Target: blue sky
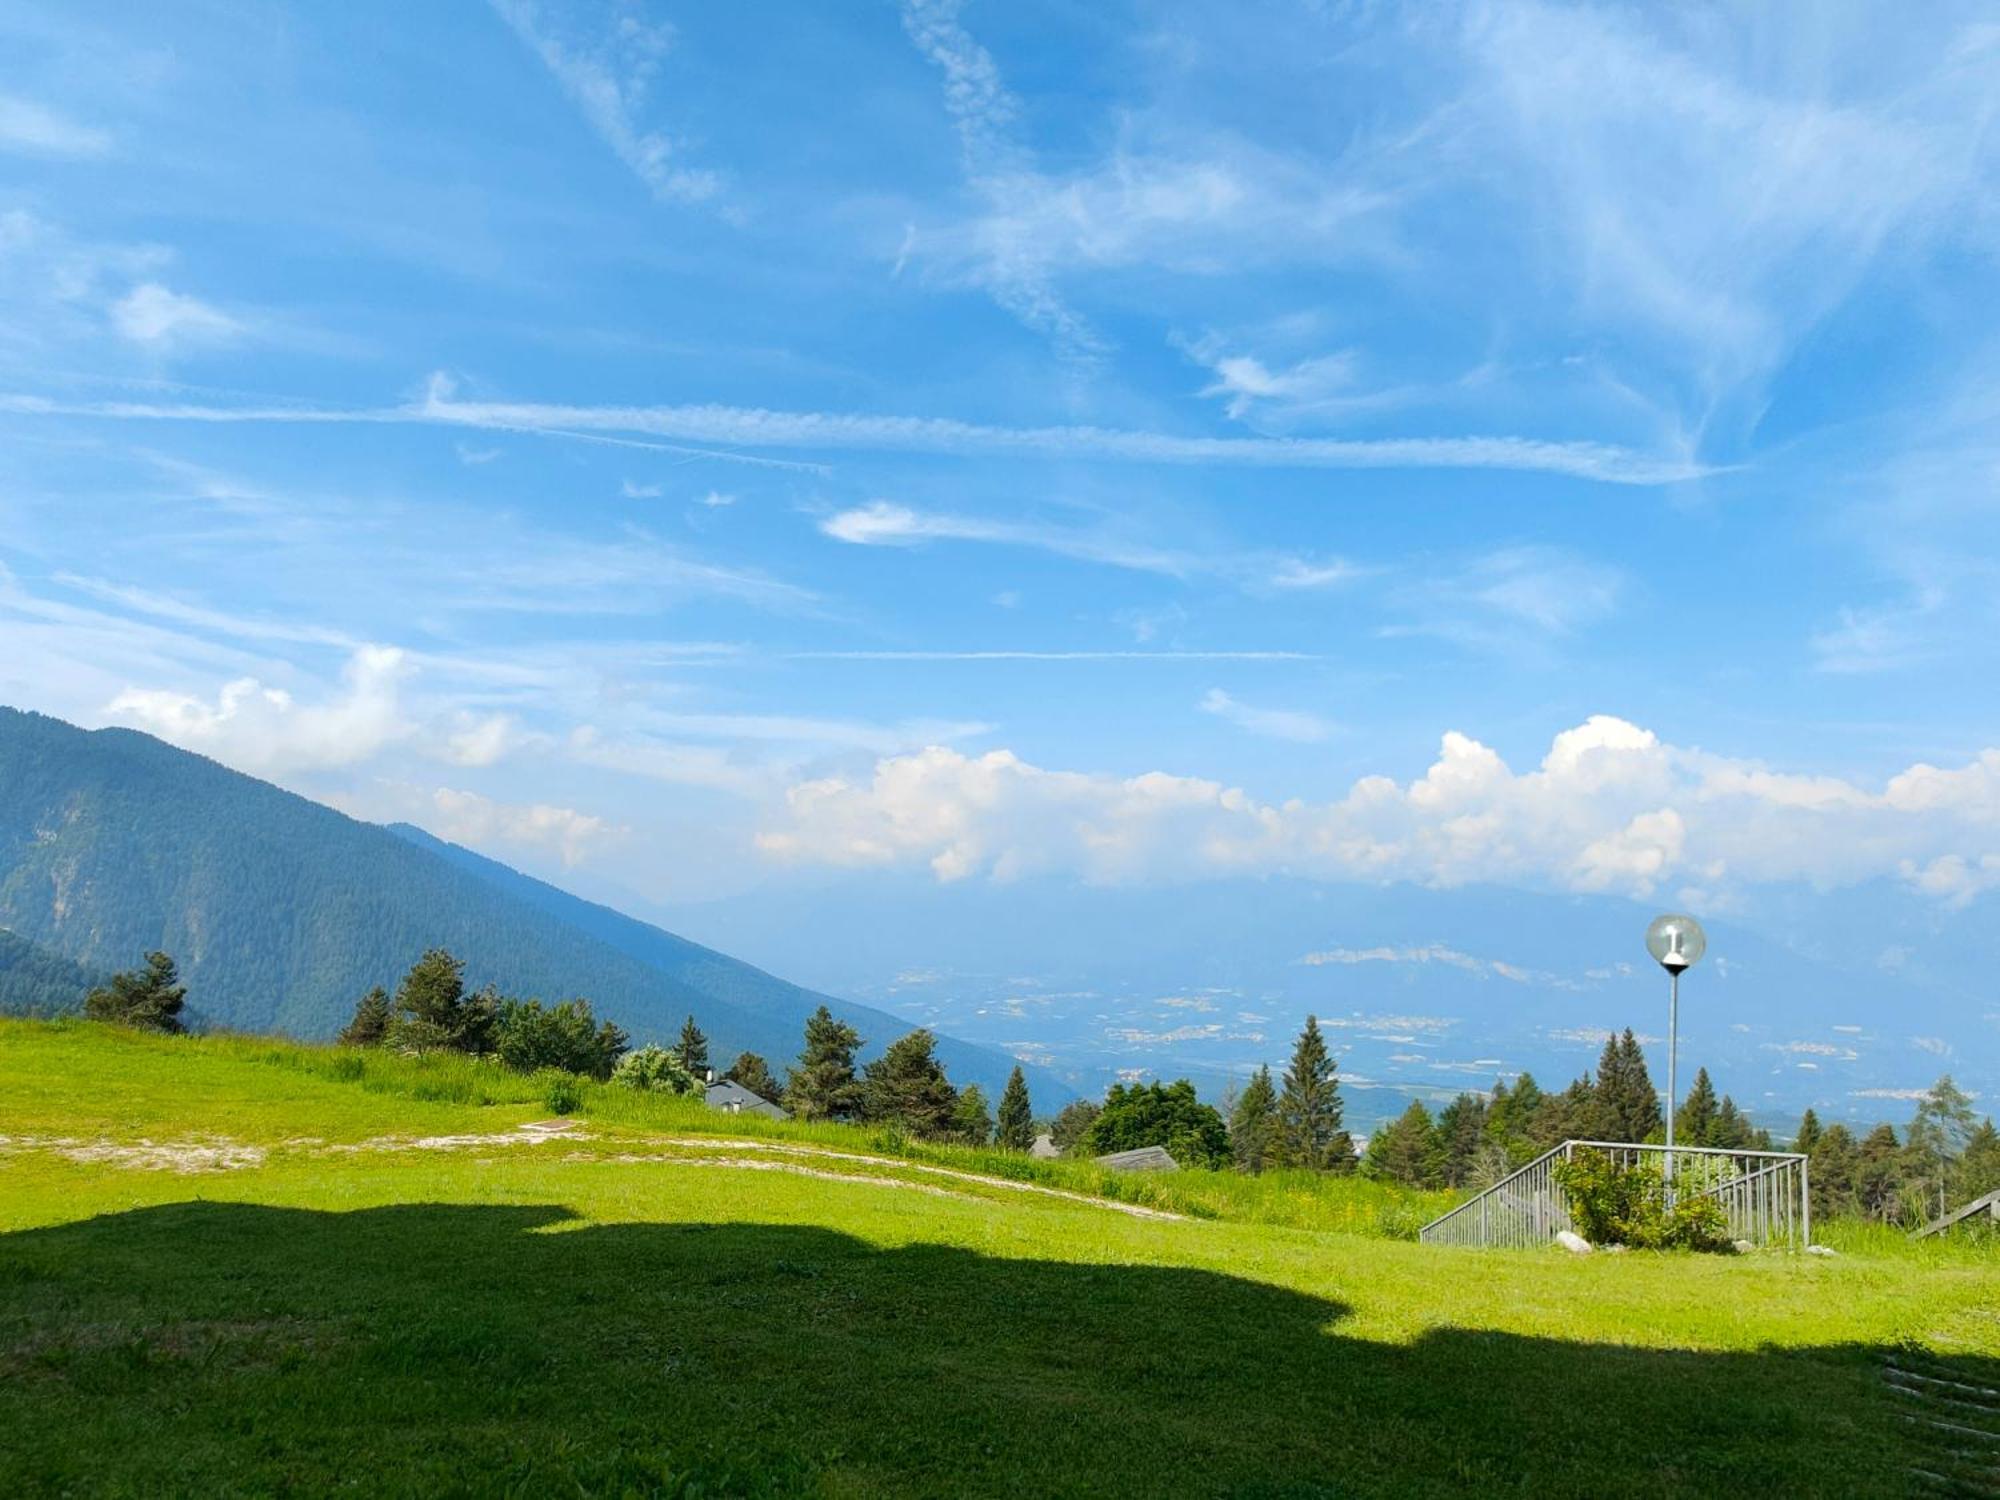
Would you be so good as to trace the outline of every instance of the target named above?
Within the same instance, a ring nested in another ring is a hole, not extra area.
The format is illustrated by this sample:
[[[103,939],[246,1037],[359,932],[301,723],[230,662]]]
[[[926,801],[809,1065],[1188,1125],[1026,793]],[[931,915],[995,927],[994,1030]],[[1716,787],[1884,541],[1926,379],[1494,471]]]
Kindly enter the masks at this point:
[[[151,731],[372,818],[408,818],[586,890],[644,904],[802,888],[831,872],[979,883],[1037,874],[1129,885],[1248,875],[1617,894],[1728,915],[1767,890],[1893,883],[1947,911],[2000,900],[2000,386],[1996,350],[2000,33],[1986,8],[963,4],[748,7],[498,0],[493,6],[11,5],[0,19],[0,701]]]

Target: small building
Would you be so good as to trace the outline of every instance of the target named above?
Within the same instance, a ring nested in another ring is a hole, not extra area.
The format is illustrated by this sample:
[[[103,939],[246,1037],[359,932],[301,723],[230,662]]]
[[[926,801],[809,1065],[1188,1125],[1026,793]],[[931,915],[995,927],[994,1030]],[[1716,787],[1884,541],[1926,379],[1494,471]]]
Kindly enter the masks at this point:
[[[1060,1157],[1061,1153],[1055,1145],[1052,1135],[1048,1132],[1042,1132],[1036,1136],[1030,1148],[1029,1154],[1032,1158],[1040,1160],[1054,1160]]]
[[[753,1114],[775,1119],[789,1119],[787,1112],[732,1080],[716,1079],[712,1077],[705,1087],[705,1100],[710,1108],[733,1114]]]
[[[1094,1159],[1098,1164],[1111,1170],[1124,1172],[1178,1170],[1179,1164],[1163,1146],[1154,1145],[1100,1156]]]

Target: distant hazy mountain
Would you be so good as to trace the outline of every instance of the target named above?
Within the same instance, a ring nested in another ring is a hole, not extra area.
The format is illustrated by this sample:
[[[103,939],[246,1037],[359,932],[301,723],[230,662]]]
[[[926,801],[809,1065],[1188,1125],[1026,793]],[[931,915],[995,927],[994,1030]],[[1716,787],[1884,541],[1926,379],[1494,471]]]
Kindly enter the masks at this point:
[[[1603,1031],[1631,1026],[1644,1037],[1665,1037],[1668,985],[1641,946],[1645,925],[1658,908],[1621,899],[1499,889],[1342,886],[1282,878],[1107,889],[1054,880],[939,884],[923,877],[851,875],[774,894],[673,908],[666,916],[680,930],[964,1036],[1032,1054],[1089,1093],[1122,1071],[1190,1076],[1212,1093],[1264,1060],[1279,1068],[1307,1011],[1327,1022],[1349,1086],[1350,1113],[1364,1128],[1401,1109],[1410,1096],[1436,1099],[1525,1069],[1555,1087],[1593,1066]],[[1951,911],[1897,888],[1835,894],[1787,893],[1728,919],[1709,918],[1710,954],[1683,984],[1681,1087],[1702,1063],[1740,1103],[1781,1129],[1808,1104],[1835,1118],[1906,1120],[1911,1106],[1896,1095],[1925,1087],[1947,1069],[1990,1101],[2000,1095],[2000,954],[1989,915]],[[1664,1045],[1648,1045],[1656,1082],[1665,1085]],[[807,940],[825,931],[843,934],[838,944]]]
[[[152,948],[177,958],[194,1008],[215,1025],[309,1037],[331,1036],[369,986],[390,985],[426,947],[443,946],[467,959],[470,980],[553,1000],[582,994],[641,1041],[670,1039],[690,1011],[697,1016],[719,1061],[753,1049],[780,1069],[798,1053],[805,1016],[824,1002],[878,1049],[910,1026],[899,1017],[804,990],[724,955],[586,902],[412,829],[393,831],[359,821],[134,731],[81,729],[40,715],[0,708],[0,926],[41,950],[97,972],[130,966]],[[939,1051],[955,1081],[981,1083],[995,1099],[1015,1060],[1000,1050],[945,1038]],[[1051,1075],[1034,1075],[1038,1103],[1059,1104],[1068,1093]]]

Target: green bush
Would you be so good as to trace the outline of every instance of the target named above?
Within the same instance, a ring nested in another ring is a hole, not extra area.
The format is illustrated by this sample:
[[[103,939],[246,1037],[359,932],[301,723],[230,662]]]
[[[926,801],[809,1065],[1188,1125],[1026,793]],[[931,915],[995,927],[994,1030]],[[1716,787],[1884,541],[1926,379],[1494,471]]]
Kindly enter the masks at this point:
[[[582,1108],[584,1100],[583,1090],[579,1078],[569,1073],[555,1072],[547,1081],[543,1098],[543,1102],[554,1115],[566,1115],[576,1112]]]
[[[703,1088],[672,1051],[656,1045],[650,1045],[628,1053],[621,1057],[612,1072],[610,1081],[615,1085],[636,1090],[662,1092],[691,1097],[701,1095]]]
[[[1571,1217],[1579,1233],[1593,1244],[1620,1244],[1635,1248],[1716,1251],[1729,1246],[1727,1219],[1721,1204],[1711,1196],[1701,1195],[1697,1184],[1685,1181],[1674,1205],[1669,1207],[1660,1170],[1650,1162],[1622,1166],[1601,1151],[1585,1148],[1553,1166],[1552,1175],[1569,1199]]]

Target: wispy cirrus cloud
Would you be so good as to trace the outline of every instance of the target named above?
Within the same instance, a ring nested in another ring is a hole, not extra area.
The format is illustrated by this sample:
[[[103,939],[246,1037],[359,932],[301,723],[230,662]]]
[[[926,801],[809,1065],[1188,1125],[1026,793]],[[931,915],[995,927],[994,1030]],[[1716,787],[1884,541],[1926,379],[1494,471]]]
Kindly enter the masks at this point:
[[[112,136],[108,131],[76,122],[36,102],[13,95],[0,95],[0,151],[74,158],[102,157],[112,149]]]
[[[635,176],[661,201],[691,205],[713,199],[721,190],[721,176],[713,170],[682,165],[683,148],[664,132],[641,124],[652,86],[673,43],[673,27],[646,19],[638,5],[623,6],[615,18],[594,14],[581,17],[564,5],[543,0],[491,0],[496,11],[546,67],[589,126]]]
[[[1707,471],[1681,456],[1654,456],[1614,445],[1504,437],[1365,439],[1207,437],[1083,426],[1009,427],[940,418],[772,410],[718,405],[615,407],[460,400],[436,385],[424,400],[408,406],[356,409],[287,405],[237,406],[116,401],[74,402],[17,392],[0,394],[0,410],[17,414],[200,424],[263,423],[412,423],[595,439],[611,434],[639,434],[740,447],[925,453],[959,456],[993,455],[1181,466],[1317,469],[1496,469],[1544,472],[1601,483],[1647,486],[1681,483]]]
[[[1319,743],[1331,737],[1335,727],[1322,716],[1305,710],[1261,707],[1242,702],[1219,688],[1209,690],[1197,705],[1202,712],[1221,718],[1253,734],[1300,743]]]

